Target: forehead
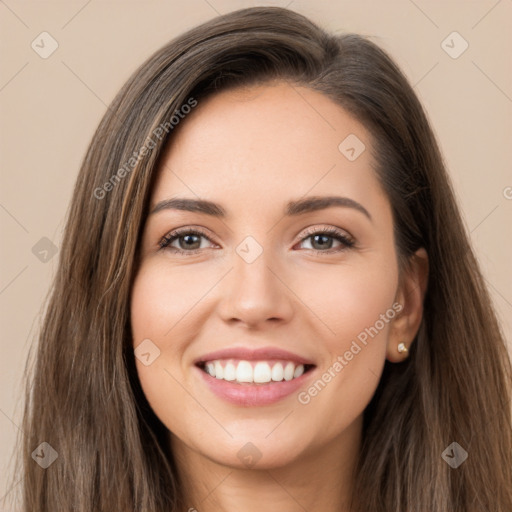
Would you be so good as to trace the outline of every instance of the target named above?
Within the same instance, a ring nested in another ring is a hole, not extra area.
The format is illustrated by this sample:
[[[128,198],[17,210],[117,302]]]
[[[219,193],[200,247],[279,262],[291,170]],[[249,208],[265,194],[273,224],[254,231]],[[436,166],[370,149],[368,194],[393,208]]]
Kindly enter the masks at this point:
[[[369,133],[363,125],[325,95],[304,87],[279,82],[270,84],[227,90],[212,96],[202,102],[183,120],[163,155],[152,195],[152,205],[173,196],[201,197],[225,203],[228,215],[230,205],[255,213],[264,205],[277,204],[281,206],[290,199],[303,196],[341,193],[361,198],[368,196],[384,196],[375,174]]]

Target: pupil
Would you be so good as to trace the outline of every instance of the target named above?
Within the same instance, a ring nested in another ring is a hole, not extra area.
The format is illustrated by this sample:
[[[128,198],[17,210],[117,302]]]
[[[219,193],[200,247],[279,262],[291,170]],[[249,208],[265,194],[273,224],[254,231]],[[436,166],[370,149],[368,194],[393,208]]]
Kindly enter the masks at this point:
[[[185,241],[186,246],[189,248],[191,247],[189,243],[187,242],[191,241],[192,244],[197,243],[197,239],[196,241],[192,240],[192,241],[189,239],[197,238],[197,236],[195,235],[186,235],[182,237]]]
[[[315,235],[314,238],[314,243],[317,243],[318,239],[323,238],[325,241],[325,239],[329,239],[330,237],[326,235]],[[327,244],[320,242],[320,247],[327,247],[325,246],[330,244],[327,241]]]

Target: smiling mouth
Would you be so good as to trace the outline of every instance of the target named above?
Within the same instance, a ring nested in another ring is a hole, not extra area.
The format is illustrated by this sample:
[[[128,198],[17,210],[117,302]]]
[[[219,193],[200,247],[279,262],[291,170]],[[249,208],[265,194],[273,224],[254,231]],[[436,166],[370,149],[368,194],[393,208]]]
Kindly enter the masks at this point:
[[[315,365],[309,364],[300,364],[292,361],[280,360],[249,361],[243,360],[227,359],[229,360],[215,360],[198,363],[197,366],[208,375],[216,379],[243,385],[265,385],[287,381],[291,381],[300,377],[315,367]]]

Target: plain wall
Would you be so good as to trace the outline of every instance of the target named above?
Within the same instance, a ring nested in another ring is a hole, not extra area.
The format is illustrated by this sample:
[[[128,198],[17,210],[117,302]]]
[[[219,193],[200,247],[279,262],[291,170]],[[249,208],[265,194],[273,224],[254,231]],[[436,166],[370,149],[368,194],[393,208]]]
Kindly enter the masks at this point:
[[[335,32],[361,32],[390,52],[409,78],[426,109],[442,149],[471,238],[508,340],[512,332],[511,214],[512,210],[512,81],[510,56],[512,52],[512,2],[491,0],[439,1],[411,0],[383,1],[302,0],[266,2],[225,0],[155,1],[8,1],[0,3],[1,62],[0,77],[1,176],[0,225],[2,239],[0,286],[1,330],[0,385],[0,511],[4,494],[18,491],[7,487],[15,441],[22,412],[22,377],[29,348],[34,344],[48,288],[56,269],[61,238],[71,194],[85,150],[110,101],[135,68],[172,37],[217,15],[243,7],[262,5],[288,6]],[[51,40],[40,33],[47,31],[59,46],[47,59],[39,54],[51,50]],[[455,59],[444,50],[456,55],[466,40],[469,47]],[[51,244],[42,237],[49,239],[58,252],[51,258]],[[449,36],[455,30],[463,37]]]

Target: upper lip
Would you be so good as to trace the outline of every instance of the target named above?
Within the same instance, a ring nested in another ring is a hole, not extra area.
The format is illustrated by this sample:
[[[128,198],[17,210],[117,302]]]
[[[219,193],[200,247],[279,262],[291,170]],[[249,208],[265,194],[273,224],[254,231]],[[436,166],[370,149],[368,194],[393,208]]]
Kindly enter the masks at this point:
[[[271,347],[265,347],[256,349],[244,347],[232,347],[212,352],[197,358],[193,363],[197,365],[209,361],[225,359],[237,359],[251,361],[260,361],[276,359],[289,361],[306,365],[315,365],[312,361],[306,358],[282,349]]]

